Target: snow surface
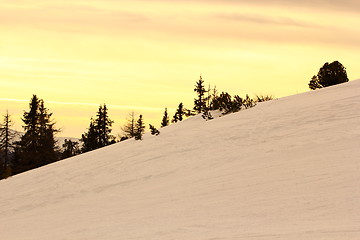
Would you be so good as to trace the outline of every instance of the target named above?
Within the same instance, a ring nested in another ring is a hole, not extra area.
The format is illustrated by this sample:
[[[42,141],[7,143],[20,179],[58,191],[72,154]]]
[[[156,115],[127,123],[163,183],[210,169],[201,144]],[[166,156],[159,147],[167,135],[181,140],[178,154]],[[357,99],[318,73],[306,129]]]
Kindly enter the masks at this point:
[[[253,108],[205,122],[201,117],[197,116],[162,129],[159,136],[146,135],[143,141],[130,140],[43,167],[0,182],[0,238],[8,240],[49,240],[82,239],[131,240],[137,239],[150,240],[214,240],[218,239],[295,240],[360,240],[360,80],[263,103]]]

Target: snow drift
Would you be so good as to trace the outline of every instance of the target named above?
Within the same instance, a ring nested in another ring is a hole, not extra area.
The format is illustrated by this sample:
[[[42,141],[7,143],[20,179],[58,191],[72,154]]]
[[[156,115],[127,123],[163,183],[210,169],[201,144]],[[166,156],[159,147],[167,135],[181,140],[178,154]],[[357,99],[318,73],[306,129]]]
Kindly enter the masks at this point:
[[[0,234],[2,239],[13,240],[103,239],[110,240],[128,239],[164,240],[172,239],[203,240],[228,239],[293,240],[308,239],[345,240],[360,240],[360,80],[259,104],[253,108],[205,122],[201,117],[195,117],[162,129],[159,136],[146,135],[143,141],[130,140],[43,167],[0,182]]]

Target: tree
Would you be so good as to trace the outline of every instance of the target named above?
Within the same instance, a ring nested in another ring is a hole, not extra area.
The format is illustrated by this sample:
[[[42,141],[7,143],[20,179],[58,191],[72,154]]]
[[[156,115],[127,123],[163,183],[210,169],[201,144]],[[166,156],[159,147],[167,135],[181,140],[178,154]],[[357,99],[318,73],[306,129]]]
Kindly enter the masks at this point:
[[[206,90],[207,96],[205,99],[205,106],[202,113],[202,117],[206,120],[210,120],[214,118],[213,117],[210,111],[212,110],[211,107],[211,97],[210,92],[211,90],[210,83],[207,92]]]
[[[262,102],[274,100],[276,98],[272,95],[256,95],[255,98],[255,102]]]
[[[316,90],[314,89],[326,87],[338,84],[347,82],[349,81],[347,75],[346,69],[339,61],[335,61],[331,63],[326,62],[320,69],[316,77],[314,75],[308,85],[311,90]]]
[[[87,133],[82,134],[81,140],[83,143],[82,151],[85,152],[97,149],[106,146],[114,142],[114,136],[111,135],[111,128],[113,121],[109,118],[108,114],[108,110],[105,103],[104,106],[100,105],[95,119],[91,118],[89,127]]]
[[[200,76],[200,78],[196,83],[194,90],[196,92],[197,96],[198,97],[194,99],[194,111],[198,114],[204,112],[206,109],[206,105],[207,99],[205,96],[206,91],[204,85],[204,81],[202,80],[202,76]]]
[[[97,113],[97,117],[95,121],[95,126],[98,137],[98,148],[103,147],[108,145],[112,143],[115,137],[111,135],[111,131],[112,131],[111,127],[114,122],[109,118],[108,114],[108,110],[105,103],[102,107],[101,104]]]
[[[173,117],[172,122],[175,123],[179,121],[182,121],[183,119],[184,114],[185,116],[185,110],[183,104],[184,103],[180,103]]]
[[[79,144],[78,142],[66,139],[65,140],[62,146],[63,147],[63,151],[61,155],[62,160],[63,159],[67,158],[80,154],[81,150],[80,152]]]
[[[154,125],[149,124],[149,129],[150,127],[151,133],[152,135],[156,135],[156,136],[160,134],[160,131],[153,126]]]
[[[25,124],[23,127],[26,133],[21,138],[16,148],[16,155],[18,156],[16,169],[17,173],[25,171],[45,165],[54,162],[58,160],[56,149],[56,142],[54,136],[54,134],[60,131],[54,128],[54,122],[51,118],[53,113],[48,113],[48,109],[44,105],[44,101],[35,95],[33,95],[29,105],[30,110],[24,113],[22,120]]]
[[[145,126],[143,120],[142,115],[140,115],[139,118],[136,123],[135,128],[135,140],[142,140],[142,136],[143,136],[145,130]]]
[[[7,111],[5,115],[4,114],[4,119],[2,124],[0,124],[0,179],[9,177],[11,174],[11,166],[10,164],[11,150],[14,147],[13,142],[13,138],[15,137],[15,133],[11,131],[12,122],[11,117]]]
[[[134,112],[130,112],[132,113],[129,113],[129,118],[128,116],[127,123],[122,127],[122,131],[126,134],[125,135],[124,137],[129,138],[135,137],[136,127],[135,116]]]
[[[92,118],[91,117],[89,128],[88,128],[86,133],[82,134],[82,136],[80,140],[81,141],[83,142],[82,150],[81,150],[83,153],[97,149],[99,145],[98,142],[98,136],[95,125],[96,124],[94,119]]]
[[[256,104],[256,102],[247,95],[249,94],[247,94],[245,99],[243,101],[243,105],[245,108],[246,109],[254,107]]]
[[[319,81],[316,75],[314,75],[310,81],[309,84],[308,83],[310,89],[313,90],[317,89],[318,88],[322,88],[322,85],[319,84]]]
[[[169,119],[168,115],[167,108],[165,108],[164,115],[161,123],[161,127],[165,127],[169,125]]]
[[[218,110],[220,106],[219,102],[218,101],[218,92],[216,88],[216,86],[212,89],[212,93],[209,100],[210,100],[210,109],[213,110]]]

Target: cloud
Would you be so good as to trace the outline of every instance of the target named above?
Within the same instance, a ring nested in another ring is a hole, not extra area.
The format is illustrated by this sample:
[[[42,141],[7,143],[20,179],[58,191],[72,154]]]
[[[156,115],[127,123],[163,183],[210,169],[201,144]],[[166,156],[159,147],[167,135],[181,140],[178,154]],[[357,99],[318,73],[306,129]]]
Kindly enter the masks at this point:
[[[155,111],[163,111],[163,108],[155,107],[142,106],[126,105],[117,105],[111,104],[106,106],[110,109],[125,110],[138,110],[154,112]],[[93,107],[98,107],[99,105],[98,103],[80,102],[71,102],[51,101],[47,101],[44,103],[48,104],[63,105],[71,106],[75,106],[80,107],[78,106]],[[0,102],[16,102],[14,103],[21,102],[29,102],[29,100],[24,99],[4,98],[0,98]]]
[[[214,15],[215,18],[226,20],[255,23],[262,24],[280,25],[287,26],[299,27],[308,28],[312,28],[316,27],[317,28],[321,26],[319,25],[308,22],[296,20],[291,18],[281,17],[273,17],[262,15],[240,14],[236,13],[230,14],[225,13],[222,13]]]
[[[314,9],[322,9],[320,10],[329,9],[340,10],[356,12],[360,12],[360,1],[354,0],[265,0],[267,1],[261,0],[199,0],[195,3],[210,4],[220,4],[222,5],[227,4],[231,4],[235,6],[238,5],[255,5],[264,7],[265,6],[279,6],[283,8],[290,7],[304,7]],[[163,2],[165,3],[169,1],[161,0],[152,0],[152,2]],[[191,0],[176,0],[179,2],[194,2]],[[149,0],[136,0],[142,2],[149,2]]]
[[[130,29],[137,25],[150,21],[150,17],[142,13],[128,9],[106,9],[98,7],[72,4],[72,5],[67,4],[61,5],[54,4],[50,5],[42,5],[37,7],[21,8],[14,6],[3,8],[0,7],[0,21],[3,27],[30,28],[28,29],[34,28],[57,31],[64,32],[68,32],[91,33],[120,31],[124,29]]]

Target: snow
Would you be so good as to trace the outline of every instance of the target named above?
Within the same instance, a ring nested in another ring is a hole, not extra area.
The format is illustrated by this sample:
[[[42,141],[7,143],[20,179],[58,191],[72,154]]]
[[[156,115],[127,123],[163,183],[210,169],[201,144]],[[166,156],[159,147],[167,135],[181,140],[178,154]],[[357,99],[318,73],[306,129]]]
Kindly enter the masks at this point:
[[[160,136],[145,135],[143,141],[129,140],[18,175],[0,182],[0,229],[1,239],[20,240],[104,239],[109,240],[129,239],[164,240],[175,239],[198,240],[232,239],[281,240],[303,240],[308,239],[325,240],[359,240],[360,234],[360,80],[263,103],[253,108],[207,121],[197,116],[161,129]]]

